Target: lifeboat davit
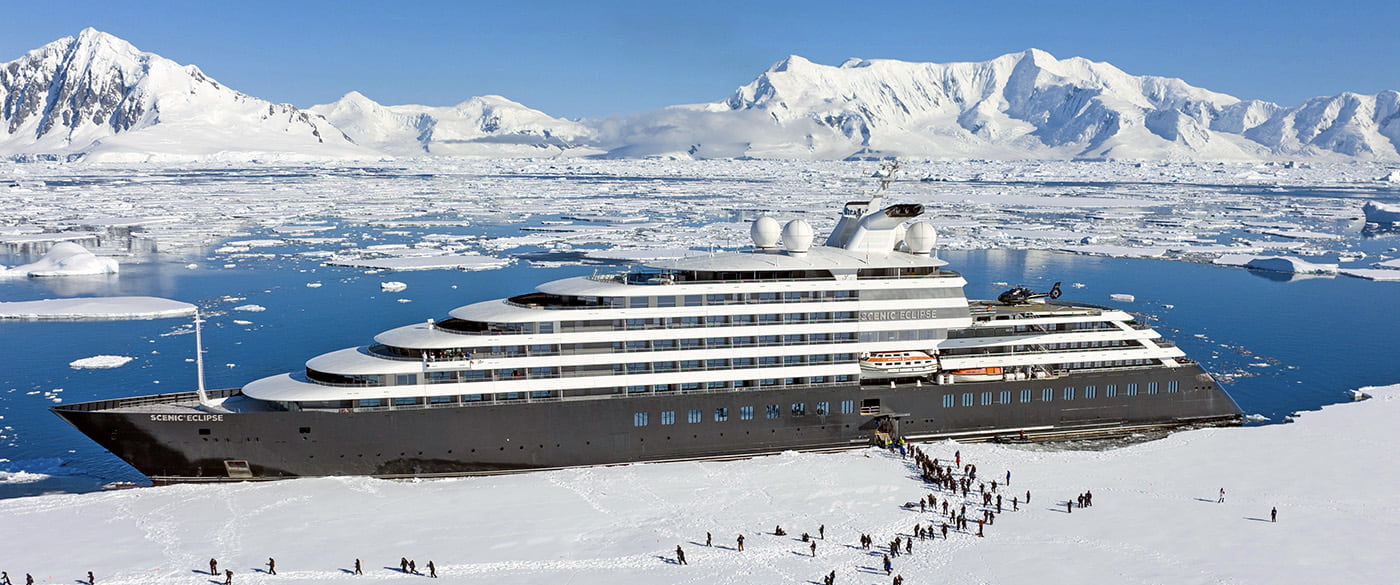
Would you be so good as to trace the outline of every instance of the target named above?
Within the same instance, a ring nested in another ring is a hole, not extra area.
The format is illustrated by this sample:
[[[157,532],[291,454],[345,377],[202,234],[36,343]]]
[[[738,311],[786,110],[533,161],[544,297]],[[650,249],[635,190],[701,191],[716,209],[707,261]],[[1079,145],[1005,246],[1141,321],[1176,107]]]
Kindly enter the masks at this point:
[[[923,376],[934,372],[937,368],[937,361],[927,353],[920,351],[895,351],[893,352],[875,352],[861,356],[860,363],[863,379],[870,379],[912,377]]]
[[[1003,367],[982,367],[980,368],[970,368],[954,370],[948,372],[956,382],[971,381],[991,381],[1003,379],[1004,375]]]

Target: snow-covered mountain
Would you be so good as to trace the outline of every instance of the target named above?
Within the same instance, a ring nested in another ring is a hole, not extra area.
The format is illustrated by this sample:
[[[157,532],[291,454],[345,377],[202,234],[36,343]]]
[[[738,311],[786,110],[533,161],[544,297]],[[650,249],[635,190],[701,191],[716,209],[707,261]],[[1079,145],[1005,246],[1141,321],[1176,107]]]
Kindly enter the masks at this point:
[[[0,157],[84,157],[89,160],[406,156],[525,157],[599,155],[625,157],[834,159],[897,156],[932,158],[1049,159],[1246,160],[1286,158],[1400,160],[1400,91],[1315,98],[1294,108],[1212,92],[1172,78],[1130,75],[1111,65],[1079,58],[1059,59],[1035,48],[982,62],[945,64],[853,59],[839,66],[819,65],[796,55],[785,58],[723,100],[602,119],[575,121],[556,118],[496,95],[471,98],[455,106],[381,105],[354,91],[333,103],[301,110],[260,100],[226,88],[197,70],[139,50],[111,35],[88,29],[0,66]]]
[[[231,158],[332,158],[377,156],[373,152],[358,146],[325,119],[285,104],[275,104],[234,91],[206,76],[195,66],[183,66],[157,55],[142,52],[120,38],[89,28],[77,35],[52,42],[0,67],[0,156],[98,160],[181,160]]]
[[[497,95],[473,97],[452,107],[435,107],[416,105],[383,106],[357,92],[350,92],[334,103],[314,106],[309,111],[322,115],[348,134],[358,143],[393,155],[523,156],[528,157],[587,154],[599,152],[588,148],[592,131],[581,123],[552,117]]]
[[[1034,49],[981,62],[944,64],[852,59],[838,67],[816,64],[798,56],[787,57],[724,100],[707,104],[677,106],[633,117],[615,130],[616,154],[820,158],[900,155],[919,157],[1243,160],[1280,157],[1396,159],[1400,135],[1400,93],[1391,91],[1372,96],[1349,94],[1312,100],[1296,108],[1239,99],[1192,86],[1179,79],[1130,75],[1113,66],[1080,58],[1060,59]],[[670,139],[657,140],[655,128],[685,128]]]

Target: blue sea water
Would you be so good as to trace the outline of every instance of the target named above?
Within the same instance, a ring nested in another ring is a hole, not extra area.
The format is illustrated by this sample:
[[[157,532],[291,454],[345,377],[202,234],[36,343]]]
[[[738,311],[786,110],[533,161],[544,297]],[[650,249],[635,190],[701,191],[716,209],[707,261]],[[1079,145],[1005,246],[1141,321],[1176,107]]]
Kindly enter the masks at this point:
[[[1226,388],[1247,414],[1260,414],[1277,423],[1293,412],[1347,400],[1351,388],[1400,382],[1400,362],[1395,359],[1394,341],[1400,328],[1400,284],[1339,278],[1290,281],[1247,270],[1181,262],[1093,257],[1038,251],[946,251],[940,255],[967,278],[970,298],[993,298],[1006,287],[1024,284],[1043,290],[1062,280],[1066,300],[1118,306],[1141,315],[1226,382]],[[541,268],[522,263],[484,273],[443,270],[385,273],[325,266],[314,260],[282,256],[239,261],[230,269],[220,260],[145,263],[125,265],[121,274],[102,277],[0,281],[0,301],[80,296],[153,295],[197,303],[209,317],[204,330],[208,387],[235,387],[257,378],[300,369],[307,359],[328,351],[364,344],[380,331],[429,318],[441,319],[454,306],[528,291],[539,282],[594,272],[595,266]],[[0,498],[55,491],[84,491],[115,481],[141,482],[144,478],[46,410],[57,403],[190,390],[195,386],[194,341],[189,319],[114,322],[0,322],[0,472],[30,472],[54,476],[47,481],[0,483]],[[97,355],[121,355],[136,358],[122,367],[103,370],[71,369],[70,361]],[[380,283],[393,280],[409,285],[402,293],[381,292]],[[1114,302],[1113,293],[1133,294],[1134,302]],[[248,304],[266,308],[256,312],[234,309]]]

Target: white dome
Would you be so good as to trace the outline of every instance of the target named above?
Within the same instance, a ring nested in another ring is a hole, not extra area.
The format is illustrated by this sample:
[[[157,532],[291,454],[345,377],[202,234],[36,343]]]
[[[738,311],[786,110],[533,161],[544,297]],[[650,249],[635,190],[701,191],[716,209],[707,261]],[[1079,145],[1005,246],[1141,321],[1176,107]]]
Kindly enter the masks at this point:
[[[769,249],[774,248],[779,240],[781,229],[779,224],[774,218],[764,215],[752,223],[750,233],[755,247],[761,249]]]
[[[904,240],[909,252],[913,254],[925,255],[929,254],[936,242],[936,234],[931,225],[923,221],[918,221],[909,225],[904,236]]]
[[[814,237],[814,231],[808,222],[802,219],[796,219],[787,223],[782,232],[784,247],[791,253],[805,253],[809,251]]]

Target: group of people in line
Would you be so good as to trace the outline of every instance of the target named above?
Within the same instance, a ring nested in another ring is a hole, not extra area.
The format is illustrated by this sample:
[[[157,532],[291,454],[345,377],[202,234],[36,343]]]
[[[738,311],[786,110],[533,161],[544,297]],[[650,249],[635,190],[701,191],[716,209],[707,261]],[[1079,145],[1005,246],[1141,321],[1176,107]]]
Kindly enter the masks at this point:
[[[888,443],[888,448],[899,453],[902,458],[912,458],[923,479],[935,489],[947,492],[941,501],[937,492],[930,492],[916,502],[908,502],[903,506],[907,509],[917,508],[922,513],[932,512],[949,515],[946,522],[915,523],[912,535],[897,535],[882,548],[882,567],[888,577],[892,577],[892,585],[903,585],[904,578],[894,573],[893,558],[913,554],[913,540],[949,538],[950,525],[960,532],[969,532],[968,508],[975,485],[982,503],[982,518],[977,519],[977,536],[984,536],[984,527],[993,523],[996,515],[1005,512],[1004,499],[999,490],[1010,485],[1012,472],[1006,471],[1005,481],[977,482],[975,464],[963,464],[960,450],[955,452],[952,465],[946,465],[935,458],[930,458],[917,446],[910,446],[901,441]],[[817,539],[825,539],[825,524],[818,526],[816,537],[804,532],[799,540],[807,542],[811,557],[816,557]],[[874,543],[874,538],[862,532],[858,538],[858,548],[869,551]],[[675,564],[688,565],[682,546],[677,545],[675,552]],[[821,578],[824,585],[835,585],[837,571],[833,570]],[[771,533],[775,536],[787,536],[788,532],[780,525],[776,525]],[[1020,495],[1011,497],[1011,511],[1019,511]],[[736,551],[744,551],[744,537],[741,533],[736,539]],[[713,546],[713,534],[706,532],[705,547]],[[1027,490],[1024,502],[1030,503],[1031,493]],[[953,501],[961,495],[961,501]]]

